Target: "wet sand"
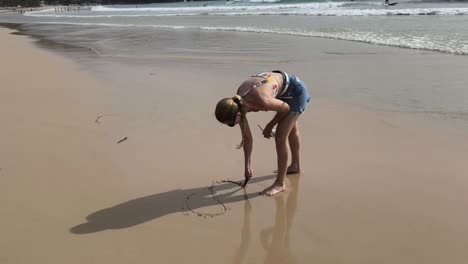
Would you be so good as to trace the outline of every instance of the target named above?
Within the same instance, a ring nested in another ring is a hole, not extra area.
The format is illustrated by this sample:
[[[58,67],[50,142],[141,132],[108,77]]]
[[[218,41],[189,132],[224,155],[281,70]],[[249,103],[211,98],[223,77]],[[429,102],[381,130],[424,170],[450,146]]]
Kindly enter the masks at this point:
[[[240,138],[239,130],[218,125],[213,116],[214,103],[227,91],[219,88],[219,83],[237,81],[245,69],[235,68],[236,76],[202,74],[205,68],[173,68],[156,65],[153,74],[145,72],[154,82],[152,88],[143,78],[132,80],[133,86],[120,87],[104,78],[97,78],[82,66],[68,59],[38,48],[26,37],[9,35],[10,30],[0,29],[1,86],[0,91],[0,207],[4,210],[0,222],[0,263],[241,263],[464,263],[468,257],[468,209],[464,200],[468,187],[466,162],[468,143],[467,136],[402,114],[387,112],[373,112],[360,107],[315,97],[301,120],[303,138],[301,175],[288,176],[286,192],[274,197],[260,197],[257,193],[272,183],[276,166],[273,141],[262,138],[256,124],[264,124],[271,114],[261,113],[250,118],[254,134],[253,177],[245,191],[234,184],[216,181],[242,179],[242,152],[234,149]]]

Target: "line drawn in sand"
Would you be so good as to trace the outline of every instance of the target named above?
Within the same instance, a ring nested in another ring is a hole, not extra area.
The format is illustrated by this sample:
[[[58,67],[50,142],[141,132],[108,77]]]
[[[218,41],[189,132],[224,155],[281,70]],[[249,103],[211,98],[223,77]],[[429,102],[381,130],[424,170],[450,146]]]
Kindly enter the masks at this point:
[[[265,181],[271,181],[277,176],[268,174],[267,176],[261,176],[253,177],[250,183],[256,183],[248,185],[250,188],[244,189],[239,186],[239,183],[219,181],[211,185],[215,186],[210,190],[211,186],[207,186],[190,188],[180,188],[132,198],[124,201],[119,202],[89,213],[81,223],[77,223],[69,229],[69,232],[75,234],[87,234],[99,232],[106,230],[115,230],[129,228],[152,221],[157,221],[159,218],[176,213],[188,215],[198,215],[197,212],[200,213],[199,217],[215,217],[229,212],[228,204],[238,204],[248,199],[252,199],[256,197],[261,197],[257,189],[263,184],[270,184]],[[244,190],[242,194],[237,193],[240,190]]]
[[[100,124],[102,124],[101,118],[102,119],[106,117],[114,117],[122,115],[120,114],[106,114],[98,116],[95,120],[95,123]]]
[[[206,197],[213,199],[217,204],[217,209],[212,212],[203,212],[201,207],[191,206],[191,203],[196,203],[196,197],[201,195],[199,193],[190,193],[186,198],[184,202],[183,211],[192,213],[197,216],[206,218],[209,217],[211,218],[223,215],[227,213],[227,211],[232,210],[223,202],[222,198],[226,198],[230,196],[234,193],[242,189],[242,182],[233,181],[228,179],[229,180],[224,180],[213,182],[207,189],[208,193],[204,195],[202,192],[203,199],[207,199]],[[217,195],[216,187],[220,184],[224,184],[229,183],[239,186],[240,188],[230,192],[222,194]]]

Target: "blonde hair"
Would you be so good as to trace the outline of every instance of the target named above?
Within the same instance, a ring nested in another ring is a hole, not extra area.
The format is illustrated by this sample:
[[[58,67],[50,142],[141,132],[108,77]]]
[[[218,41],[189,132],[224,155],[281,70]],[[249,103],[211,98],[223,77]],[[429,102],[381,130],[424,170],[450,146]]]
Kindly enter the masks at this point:
[[[218,121],[222,123],[229,121],[235,120],[235,116],[236,117],[238,112],[241,111],[241,105],[240,103],[242,98],[238,95],[233,96],[235,97],[229,98],[225,98],[221,100],[217,103],[215,111],[215,115]]]
[[[241,106],[242,97],[238,95],[236,95],[231,98],[225,98],[219,101],[216,106],[215,113],[216,118],[219,122],[224,123],[227,121],[234,121],[238,113],[242,111],[242,104]],[[236,148],[239,149],[243,147],[243,140],[244,142],[243,138],[240,144],[236,145]],[[241,122],[243,122],[243,115],[241,118]]]

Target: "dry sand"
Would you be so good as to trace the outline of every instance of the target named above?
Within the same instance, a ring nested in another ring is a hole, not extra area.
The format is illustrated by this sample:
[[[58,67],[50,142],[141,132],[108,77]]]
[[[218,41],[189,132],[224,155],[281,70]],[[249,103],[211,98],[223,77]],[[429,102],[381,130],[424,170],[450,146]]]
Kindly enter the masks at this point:
[[[205,96],[192,104],[175,102],[186,109],[187,115],[172,116],[165,109],[171,105],[171,91],[159,92],[140,90],[136,84],[129,99],[149,104],[146,114],[129,113],[122,105],[125,96],[115,95],[109,84],[95,79],[73,62],[36,48],[26,37],[9,35],[10,30],[0,29],[0,125],[0,238],[0,264],[31,263],[291,263],[385,263],[464,264],[468,258],[468,209],[464,199],[468,190],[467,167],[468,140],[465,136],[429,126],[402,115],[375,113],[348,105],[339,105],[316,98],[302,118],[303,150],[303,174],[287,177],[288,191],[275,197],[260,197],[256,194],[274,180],[275,158],[273,142],[263,139],[256,130],[253,161],[255,177],[244,192],[235,185],[216,181],[242,178],[242,153],[233,148],[239,140],[239,132],[218,125],[213,117],[200,114],[211,109],[218,98]],[[252,117],[251,124],[265,122],[264,115]],[[151,110],[152,98],[165,101]],[[194,119],[205,128],[188,126]],[[158,84],[166,88],[165,78],[160,78]],[[202,80],[198,83],[211,85],[210,80]]]

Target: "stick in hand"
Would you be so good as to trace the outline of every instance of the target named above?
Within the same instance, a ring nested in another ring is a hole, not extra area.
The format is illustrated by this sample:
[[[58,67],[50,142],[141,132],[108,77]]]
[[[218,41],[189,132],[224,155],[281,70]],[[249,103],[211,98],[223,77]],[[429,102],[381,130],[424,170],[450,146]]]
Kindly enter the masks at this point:
[[[275,137],[276,130],[274,128],[271,132],[271,136],[274,137]],[[265,130],[258,124],[257,124],[261,131],[263,132]]]

